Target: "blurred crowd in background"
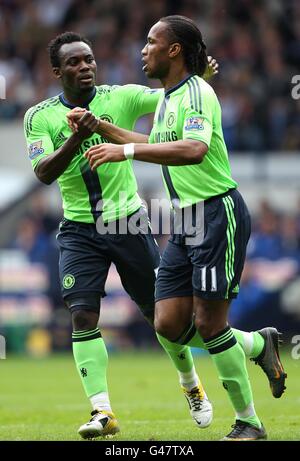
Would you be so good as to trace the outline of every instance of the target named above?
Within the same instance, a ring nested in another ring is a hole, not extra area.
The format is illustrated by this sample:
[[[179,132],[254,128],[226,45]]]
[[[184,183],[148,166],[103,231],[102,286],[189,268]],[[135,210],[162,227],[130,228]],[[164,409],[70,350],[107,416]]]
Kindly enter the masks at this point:
[[[141,69],[140,52],[144,45],[148,30],[160,17],[170,14],[183,14],[195,20],[203,33],[209,54],[214,56],[220,63],[220,75],[212,82],[221,101],[223,110],[223,125],[226,142],[230,150],[253,150],[259,152],[266,150],[277,150],[294,151],[300,148],[299,126],[300,120],[300,102],[291,98],[291,78],[299,72],[300,42],[300,2],[296,0],[209,0],[153,0],[146,2],[134,0],[0,0],[0,74],[7,79],[7,103],[0,105],[0,119],[11,120],[22,117],[28,107],[61,91],[52,75],[46,48],[50,40],[63,31],[72,30],[82,33],[92,41],[96,60],[98,64],[98,83],[115,84],[137,83],[149,84]]]
[[[142,70],[140,52],[144,45],[149,28],[161,17],[170,14],[183,14],[195,20],[202,31],[208,52],[219,61],[220,74],[212,79],[212,83],[222,104],[224,134],[229,151],[243,151],[243,158],[250,152],[260,155],[268,151],[287,153],[300,151],[300,101],[291,97],[291,78],[299,73],[300,49],[300,2],[296,0],[154,0],[147,2],[135,0],[0,0],[0,75],[6,78],[6,100],[0,102],[0,123],[21,122],[25,111],[31,106],[61,92],[60,86],[53,77],[46,48],[50,40],[60,33],[71,30],[81,33],[91,39],[98,68],[98,84],[116,84],[137,83],[154,86],[160,85],[158,81],[148,82]],[[55,237],[61,216],[60,204],[57,215],[49,205],[50,191],[43,186],[24,201],[23,213],[17,214],[14,225],[15,230],[0,249],[0,333],[6,337],[8,350],[42,354],[54,350],[69,350],[71,346],[71,325],[69,313],[64,307],[60,292],[58,272],[58,252]],[[290,214],[284,211],[284,203],[280,211],[262,199],[253,218],[253,230],[239,296],[232,305],[230,322],[235,326],[248,331],[272,324],[290,335],[298,333],[300,322],[300,198],[299,207]],[[103,301],[101,319],[108,347],[142,346],[157,343],[154,335],[122,288],[116,271],[112,268],[107,284],[108,295]],[[167,236],[157,234],[157,239],[162,251],[166,243]],[[143,127],[149,130],[151,121],[145,120]],[[141,189],[141,196],[149,193]]]

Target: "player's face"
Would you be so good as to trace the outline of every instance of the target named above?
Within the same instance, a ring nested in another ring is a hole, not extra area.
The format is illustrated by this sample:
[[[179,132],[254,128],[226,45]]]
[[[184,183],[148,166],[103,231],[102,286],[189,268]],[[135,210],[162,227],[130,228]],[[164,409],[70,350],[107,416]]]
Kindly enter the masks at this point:
[[[156,78],[160,79],[165,77],[168,73],[170,65],[169,50],[170,52],[170,45],[167,32],[167,25],[162,22],[157,22],[150,30],[147,38],[147,42],[145,46],[142,51],[142,60],[144,64],[143,69],[146,74],[150,78]]]
[[[74,42],[72,43],[62,45],[59,51],[60,61],[60,67],[57,74],[62,80],[63,87],[78,92],[87,91],[94,87],[95,83],[97,67],[92,50],[85,42]]]

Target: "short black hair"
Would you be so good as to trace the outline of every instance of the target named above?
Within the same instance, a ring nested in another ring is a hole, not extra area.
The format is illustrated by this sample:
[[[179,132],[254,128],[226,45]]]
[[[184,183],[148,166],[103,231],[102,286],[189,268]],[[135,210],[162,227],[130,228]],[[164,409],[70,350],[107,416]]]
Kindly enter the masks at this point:
[[[62,45],[75,42],[85,42],[92,50],[92,45],[90,41],[84,36],[80,34],[73,32],[67,31],[57,36],[52,40],[50,42],[47,49],[48,50],[52,67],[60,67],[59,51]]]
[[[166,23],[168,27],[168,33],[170,42],[177,42],[181,44],[183,49],[183,54],[186,66],[189,72],[202,76],[204,73],[208,63],[206,51],[206,46],[203,41],[201,32],[195,22],[185,16],[177,15],[170,15],[160,19],[160,22]]]

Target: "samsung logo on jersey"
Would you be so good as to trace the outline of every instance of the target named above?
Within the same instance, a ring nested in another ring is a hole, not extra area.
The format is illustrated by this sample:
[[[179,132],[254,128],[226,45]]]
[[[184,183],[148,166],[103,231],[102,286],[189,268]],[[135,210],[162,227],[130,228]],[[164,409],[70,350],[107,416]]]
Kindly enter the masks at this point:
[[[90,139],[84,140],[80,147],[80,148],[76,155],[82,155],[91,147],[100,144],[105,143],[109,143],[109,141],[103,137],[102,136],[98,136],[98,137]]]
[[[164,132],[161,132],[155,133],[155,143],[169,142],[173,141],[177,141],[178,139],[177,135],[175,131],[168,131]]]

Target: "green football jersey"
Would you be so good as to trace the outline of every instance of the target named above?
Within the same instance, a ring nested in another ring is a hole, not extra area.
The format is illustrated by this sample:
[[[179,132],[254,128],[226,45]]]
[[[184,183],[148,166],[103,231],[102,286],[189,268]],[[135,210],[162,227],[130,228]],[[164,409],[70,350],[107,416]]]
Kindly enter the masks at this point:
[[[92,145],[109,142],[97,133],[83,141],[78,151],[63,174],[58,179],[63,203],[64,217],[71,220],[89,223],[94,223],[100,215],[105,223],[130,215],[141,206],[141,200],[137,192],[137,185],[132,166],[132,160],[101,165],[96,172],[92,172],[84,154]],[[50,155],[65,143],[72,133],[67,123],[66,114],[74,107],[67,103],[62,94],[44,101],[31,108],[26,112],[24,122],[25,135],[28,145],[29,157],[34,169],[43,157]],[[156,107],[161,90],[154,90],[138,85],[110,86],[104,85],[95,87],[94,93],[86,108],[98,117],[113,123],[122,128],[132,130],[137,119],[145,114],[154,112]]]
[[[175,208],[182,208],[225,192],[230,189],[237,187],[237,183],[232,179],[227,150],[224,140],[221,122],[221,108],[215,93],[211,86],[200,77],[193,75],[182,81],[176,86],[161,94],[156,110],[153,127],[149,139],[149,143],[158,143],[189,139],[202,141],[208,146],[208,150],[202,162],[198,164],[181,166],[162,166],[163,177],[167,192]]]

